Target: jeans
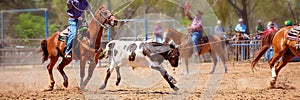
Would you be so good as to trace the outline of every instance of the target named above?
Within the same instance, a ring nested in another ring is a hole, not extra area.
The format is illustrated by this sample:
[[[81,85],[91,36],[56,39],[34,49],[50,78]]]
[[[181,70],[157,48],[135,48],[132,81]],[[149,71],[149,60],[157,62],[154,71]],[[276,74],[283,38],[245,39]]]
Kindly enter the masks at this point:
[[[156,40],[156,42],[161,43],[162,43],[162,37],[158,37],[157,35]]]
[[[72,43],[74,36],[75,38],[77,27],[78,19],[69,18],[68,22],[69,26],[69,32],[68,36],[67,43],[65,51],[65,55],[66,54],[70,53],[71,50],[70,50],[72,47]]]
[[[199,51],[198,47],[199,39],[200,38],[202,37],[202,31],[198,31],[200,32],[192,32],[191,37],[192,35],[192,40],[194,44],[194,48],[196,53],[200,52]]]

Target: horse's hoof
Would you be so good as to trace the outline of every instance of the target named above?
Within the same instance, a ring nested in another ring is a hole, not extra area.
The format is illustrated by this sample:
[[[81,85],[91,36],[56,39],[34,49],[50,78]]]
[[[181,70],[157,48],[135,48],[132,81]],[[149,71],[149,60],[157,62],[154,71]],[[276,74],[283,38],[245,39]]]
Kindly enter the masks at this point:
[[[270,82],[270,84],[273,88],[276,82],[276,78],[273,77]]]
[[[175,86],[172,88],[174,91],[178,91],[179,89],[179,88]]]
[[[68,86],[68,81],[64,81],[66,82],[63,82],[63,85],[66,89]]]
[[[209,71],[209,74],[213,74],[214,72],[215,71],[211,71],[210,73]]]
[[[43,92],[52,91],[54,89],[52,88],[49,88],[41,90]]]
[[[104,84],[102,85],[101,85],[99,89],[102,90],[107,86]]]

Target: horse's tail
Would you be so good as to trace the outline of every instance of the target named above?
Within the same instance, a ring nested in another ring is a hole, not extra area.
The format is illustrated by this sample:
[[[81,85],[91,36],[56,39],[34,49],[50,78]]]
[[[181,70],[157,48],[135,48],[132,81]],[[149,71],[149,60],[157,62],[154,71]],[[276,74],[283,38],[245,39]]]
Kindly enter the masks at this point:
[[[263,37],[262,40],[262,48],[256,53],[258,54],[254,59],[251,64],[252,69],[256,68],[255,67],[255,66],[259,60],[265,53],[270,47],[272,45],[272,41],[276,33],[277,32],[270,32],[270,33]]]
[[[45,39],[41,41],[41,50],[43,53],[42,63],[43,63],[48,60],[48,56],[49,54],[47,48],[47,39]]]

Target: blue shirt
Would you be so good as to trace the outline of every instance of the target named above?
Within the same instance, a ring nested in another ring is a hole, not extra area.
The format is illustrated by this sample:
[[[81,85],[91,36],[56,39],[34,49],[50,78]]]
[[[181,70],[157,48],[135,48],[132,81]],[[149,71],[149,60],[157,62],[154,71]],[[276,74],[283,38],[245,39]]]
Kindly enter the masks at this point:
[[[70,17],[72,17],[77,18],[81,16],[83,12],[86,8],[87,6],[88,8],[89,4],[87,0],[68,0],[67,3],[68,8],[67,12]]]
[[[241,32],[245,33],[246,31],[246,25],[244,24],[238,24],[237,26],[236,24],[235,31],[240,32]]]

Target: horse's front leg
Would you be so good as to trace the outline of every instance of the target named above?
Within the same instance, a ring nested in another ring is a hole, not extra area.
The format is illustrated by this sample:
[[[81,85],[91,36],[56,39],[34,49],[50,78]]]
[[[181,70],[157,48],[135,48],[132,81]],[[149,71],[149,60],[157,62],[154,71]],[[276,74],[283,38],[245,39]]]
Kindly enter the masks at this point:
[[[96,61],[94,60],[93,59],[89,65],[88,71],[88,75],[86,79],[85,78],[82,84],[82,88],[85,88],[92,76],[95,68],[96,66]]]
[[[84,89],[84,83],[85,71],[86,59],[87,61],[86,57],[82,56],[81,55],[80,62],[80,89]]]
[[[160,72],[163,77],[168,83],[172,89],[176,91],[180,89],[173,84],[176,84],[177,82],[173,77],[169,75],[165,69],[160,66],[156,65],[152,66],[151,67],[151,68],[156,70]]]

